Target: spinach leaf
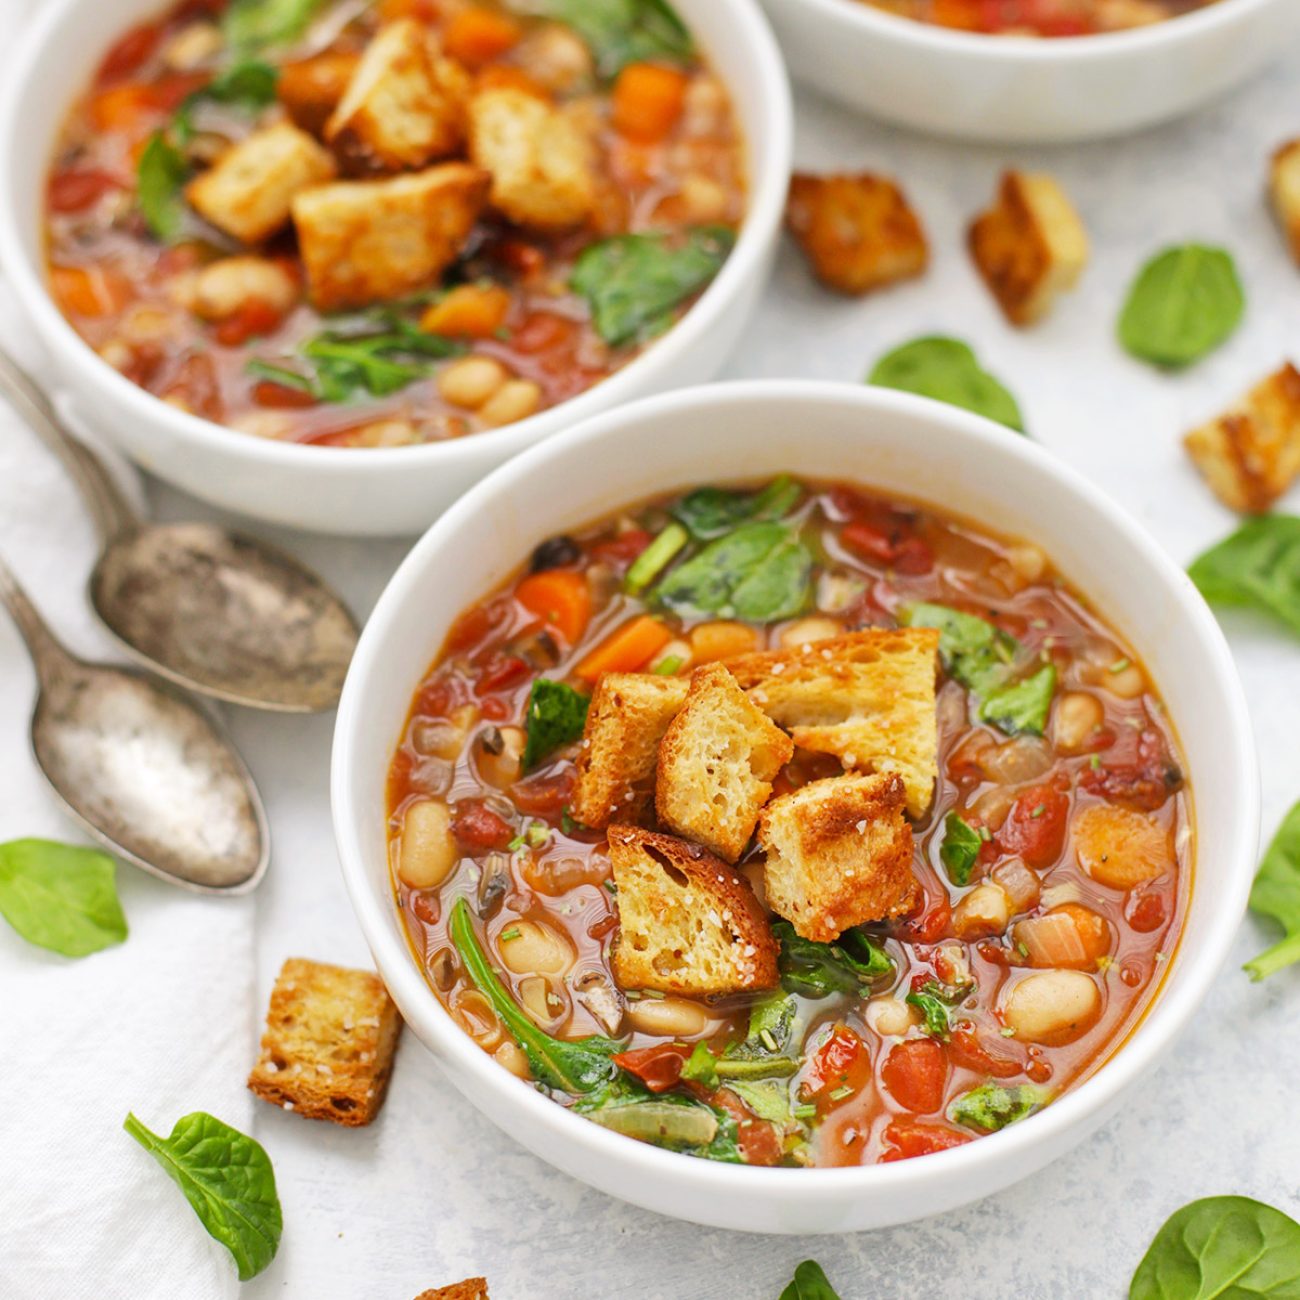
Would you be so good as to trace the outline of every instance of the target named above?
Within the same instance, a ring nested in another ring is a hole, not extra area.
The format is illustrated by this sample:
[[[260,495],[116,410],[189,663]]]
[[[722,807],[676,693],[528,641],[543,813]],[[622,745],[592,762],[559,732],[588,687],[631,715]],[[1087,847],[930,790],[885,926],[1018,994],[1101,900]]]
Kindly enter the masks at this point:
[[[1031,1084],[1011,1086],[987,1083],[958,1096],[948,1107],[947,1116],[950,1121],[970,1128],[987,1132],[997,1131],[1040,1110],[1051,1098],[1050,1090]]]
[[[1285,935],[1281,941],[1245,965],[1253,980],[1258,981],[1300,960],[1300,802],[1286,814],[1263,858],[1250,895],[1250,910],[1274,919],[1282,925]]]
[[[162,242],[169,243],[175,240],[181,232],[186,211],[182,191],[189,170],[184,156],[168,139],[164,131],[156,131],[149,139],[140,156],[137,171],[137,193],[140,210],[151,233]]]
[[[820,1265],[811,1260],[805,1260],[797,1266],[793,1279],[781,1293],[778,1300],[840,1300],[838,1293],[834,1290]]]
[[[1190,365],[1223,343],[1239,326],[1246,300],[1231,255],[1224,250],[1195,244],[1171,247],[1145,263],[1131,288],[1119,322],[1120,341],[1133,356],[1162,366],[1177,367]]]
[[[1020,647],[1016,639],[982,618],[939,604],[917,602],[900,610],[900,622],[907,626],[930,627],[940,630],[940,657],[948,674],[977,695],[983,695],[1003,684]]]
[[[797,1008],[794,998],[778,990],[763,997],[751,1007],[747,1035],[744,1041],[727,1050],[729,1055],[740,1057],[763,1055],[785,1051],[790,1044]]]
[[[302,36],[324,0],[233,0],[223,18],[223,30],[227,43],[241,54],[291,42]]]
[[[1233,1195],[1196,1200],[1173,1214],[1160,1229],[1133,1277],[1128,1300],[1244,1300],[1248,1298],[1290,1300],[1300,1297],[1300,1224],[1281,1211],[1255,1200]]]
[[[254,112],[274,103],[279,72],[275,66],[256,60],[243,60],[223,70],[207,85],[193,92],[184,99],[171,124],[169,135],[183,146],[194,134],[194,112],[205,102],[213,102]]]
[[[922,1031],[930,1036],[945,1041],[949,1038],[951,1025],[950,1008],[955,1007],[968,996],[974,987],[973,983],[946,985],[933,978],[925,982],[920,989],[909,993],[905,999],[906,1003],[917,1008],[923,1015]]]
[[[1279,619],[1300,634],[1300,516],[1268,515],[1253,519],[1194,561],[1188,574],[1210,604],[1255,607]]]
[[[672,310],[711,281],[725,261],[735,241],[734,232],[723,226],[697,227],[687,232],[684,242],[663,234],[625,234],[590,244],[576,260],[570,281],[573,290],[588,300],[594,327],[602,339],[613,347],[638,342],[659,334],[672,323]]]
[[[0,914],[28,942],[68,957],[81,957],[124,942],[129,931],[115,888],[115,862],[110,856],[97,850],[29,837],[0,844]]]
[[[689,541],[689,534],[682,525],[674,523],[663,529],[629,567],[624,579],[624,589],[631,594],[638,594],[655,579]]]
[[[969,884],[974,867],[985,841],[977,829],[968,823],[955,811],[947,814],[944,824],[944,838],[940,848],[940,858],[952,883],[958,887]]]
[[[696,1043],[691,1054],[682,1067],[680,1079],[698,1083],[709,1090],[713,1090],[719,1085],[715,1059],[707,1044],[701,1041]]]
[[[736,585],[732,594],[732,609],[739,618],[756,622],[765,622],[793,617],[806,608],[811,594],[812,555],[804,544],[796,538],[789,537],[770,553]]]
[[[519,10],[541,14],[571,27],[591,49],[599,75],[611,79],[627,64],[646,60],[685,62],[692,57],[692,42],[688,32],[677,15],[664,0],[515,0],[513,7]]]
[[[670,509],[674,517],[687,528],[694,539],[705,541],[718,537],[751,520],[779,520],[790,512],[802,496],[803,488],[789,475],[781,475],[756,494],[743,494],[710,487],[695,490],[675,503]]]
[[[157,1160],[164,1170],[181,1189],[208,1233],[231,1252],[241,1281],[250,1279],[268,1267],[276,1252],[282,1233],[282,1215],[271,1162],[261,1144],[205,1112],[195,1112],[179,1119],[166,1139],[153,1133],[130,1113],[123,1124],[127,1132]]]
[[[526,741],[521,767],[525,773],[557,748],[582,736],[590,699],[562,682],[539,678],[533,682],[525,711]]]
[[[605,1128],[657,1146],[695,1156],[727,1163],[745,1163],[739,1149],[737,1123],[728,1113],[691,1097],[677,1093],[652,1094],[630,1076],[623,1074],[574,1104],[573,1110]]]
[[[734,1079],[725,1079],[722,1085],[740,1098],[758,1117],[784,1127],[792,1123],[793,1116],[788,1085],[780,1080],[773,1080],[765,1082],[750,1082]]]
[[[497,1015],[526,1055],[535,1078],[543,1085],[577,1095],[592,1092],[615,1077],[618,1071],[610,1057],[622,1050],[623,1044],[600,1035],[574,1040],[560,1040],[541,1031],[516,1004],[494,971],[476,935],[468,901],[462,896],[451,910],[449,936],[471,981],[488,999]]]
[[[893,962],[886,952],[860,930],[846,931],[835,944],[825,944],[800,937],[789,922],[782,920],[771,925],[773,933],[780,943],[779,965],[782,987],[788,992],[819,999],[834,993],[856,993],[893,971]]]
[[[1043,735],[1056,687],[1057,675],[1055,667],[1049,663],[1033,674],[1017,682],[990,691],[980,703],[979,718],[996,726],[1009,736],[1024,734]]]
[[[1023,433],[1023,418],[1014,397],[997,379],[983,369],[969,346],[958,340],[940,336],[929,336],[916,339],[893,350],[879,360],[868,377],[868,384],[914,393],[970,411]]]
[[[655,599],[671,608],[740,617],[759,622],[793,617],[804,609],[809,598],[812,560],[809,550],[780,523],[753,521],[710,543],[671,572],[655,591]]]

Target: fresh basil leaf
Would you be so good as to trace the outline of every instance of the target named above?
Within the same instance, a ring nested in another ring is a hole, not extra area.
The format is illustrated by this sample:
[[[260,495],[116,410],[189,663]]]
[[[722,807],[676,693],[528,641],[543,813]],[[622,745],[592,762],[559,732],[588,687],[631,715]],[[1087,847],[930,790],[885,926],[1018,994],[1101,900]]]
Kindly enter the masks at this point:
[[[788,475],[781,475],[756,494],[745,494],[709,487],[695,490],[675,503],[670,509],[674,517],[687,528],[694,539],[705,541],[714,539],[751,520],[778,520],[789,514],[801,498],[803,491],[801,485]]]
[[[971,348],[960,340],[939,336],[929,336],[914,340],[891,351],[878,361],[868,377],[868,384],[913,393],[961,408],[995,421],[1018,432],[1024,432],[1023,418],[1014,397],[995,377],[983,370]]]
[[[1162,366],[1181,367],[1193,363],[1223,343],[1239,327],[1246,300],[1231,255],[1222,249],[1191,244],[1169,248],[1146,263],[1132,285],[1119,324],[1120,341],[1133,356]]]
[[[944,824],[944,836],[940,849],[940,859],[952,883],[960,887],[968,885],[975,865],[983,848],[984,841],[980,833],[954,811],[947,814]]]
[[[512,7],[519,11],[540,14],[570,26],[588,46],[594,58],[598,73],[605,78],[613,78],[626,64],[648,60],[684,63],[692,57],[693,48],[689,33],[676,14],[664,0],[515,0]]]
[[[946,671],[963,686],[978,695],[984,695],[1004,683],[1020,646],[1016,639],[982,618],[939,604],[919,602],[900,610],[900,622],[907,626],[930,627],[940,630],[940,656]]]
[[[167,1138],[154,1134],[131,1113],[124,1122],[124,1129],[152,1155],[182,1191],[206,1230],[233,1255],[241,1282],[261,1273],[273,1260],[282,1234],[282,1217],[271,1160],[258,1142],[207,1113],[197,1112],[180,1118]]]
[[[825,944],[800,937],[789,922],[781,920],[772,924],[772,932],[780,944],[779,965],[782,989],[817,999],[835,993],[857,993],[894,970],[892,960],[861,931],[846,931],[836,944]],[[855,956],[854,952],[864,954],[866,958]]]
[[[1025,679],[991,690],[982,700],[979,711],[979,719],[996,726],[1009,736],[1025,734],[1040,735],[1044,733],[1056,687],[1057,675],[1055,667],[1049,663]]]
[[[156,238],[165,243],[173,242],[179,235],[184,224],[185,208],[182,191],[189,172],[185,158],[167,139],[163,131],[157,131],[149,139],[140,156],[137,171],[137,191],[139,207],[149,229]]]
[[[1300,634],[1300,516],[1268,515],[1253,519],[1195,560],[1188,570],[1192,580],[1210,604],[1255,607],[1279,619]]]
[[[600,1088],[578,1099],[572,1109],[603,1127],[641,1141],[686,1154],[727,1163],[744,1163],[738,1144],[738,1130],[735,1120],[724,1111],[688,1096],[671,1092],[652,1094],[630,1076],[622,1074]]]
[[[223,17],[223,30],[227,43],[241,54],[290,43],[302,36],[322,5],[323,0],[232,0]]]
[[[718,1087],[718,1078],[715,1059],[707,1044],[701,1041],[696,1043],[690,1056],[683,1065],[680,1076],[681,1079],[698,1083],[710,1091]]]
[[[737,617],[753,622],[768,622],[795,617],[806,608],[811,596],[812,555],[804,544],[796,538],[790,537],[776,547],[734,587],[730,606]]]
[[[1046,1105],[1051,1098],[1050,1090],[1034,1085],[1006,1086],[987,1082],[959,1096],[947,1108],[947,1117],[954,1123],[985,1132],[997,1131],[1032,1114]]]
[[[126,941],[128,929],[115,887],[115,860],[98,850],[29,837],[0,844],[0,914],[27,942],[68,957],[82,957]]]
[[[840,1300],[838,1293],[834,1290],[820,1265],[810,1259],[802,1262],[796,1269],[793,1280],[781,1293],[779,1300]]]
[[[1256,982],[1300,960],[1300,803],[1296,803],[1283,819],[1261,862],[1250,896],[1250,909],[1258,914],[1272,918],[1282,925],[1285,938],[1246,964],[1245,968]]]
[[[1267,1300],[1297,1300],[1300,1296],[1300,1225],[1286,1214],[1258,1201],[1237,1195],[1198,1199],[1174,1213],[1160,1229],[1138,1267],[1130,1286],[1129,1300]]]
[[[734,232],[724,226],[692,228],[683,240],[664,234],[625,234],[591,244],[577,257],[570,281],[574,291],[587,299],[596,332],[613,347],[645,340],[671,322],[672,310],[709,283],[717,274],[735,242]]]
[[[538,678],[532,685],[525,712],[526,742],[521,768],[526,772],[557,748],[582,736],[590,701],[588,697],[561,682]]]

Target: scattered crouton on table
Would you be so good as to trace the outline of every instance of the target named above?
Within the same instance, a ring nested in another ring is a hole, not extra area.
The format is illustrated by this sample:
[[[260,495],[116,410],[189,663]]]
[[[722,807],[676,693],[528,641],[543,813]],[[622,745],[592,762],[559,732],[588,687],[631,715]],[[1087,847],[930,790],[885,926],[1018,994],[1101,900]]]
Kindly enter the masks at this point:
[[[771,988],[778,982],[777,947],[764,911],[747,881],[729,866],[699,846],[674,837],[620,824],[609,828],[609,844],[620,926],[612,954],[613,973],[621,987],[695,996],[717,995]]]
[[[1300,264],[1300,138],[1285,143],[1275,152],[1271,163],[1269,187],[1274,210],[1289,244],[1293,257]]]
[[[486,1279],[482,1277],[475,1277],[445,1287],[429,1289],[420,1293],[414,1300],[490,1300],[488,1292]]]

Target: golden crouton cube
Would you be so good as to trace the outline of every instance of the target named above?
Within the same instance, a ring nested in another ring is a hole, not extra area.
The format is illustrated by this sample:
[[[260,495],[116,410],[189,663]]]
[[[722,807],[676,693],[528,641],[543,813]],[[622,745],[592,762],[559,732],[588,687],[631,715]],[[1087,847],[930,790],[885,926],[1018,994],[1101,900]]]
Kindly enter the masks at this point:
[[[835,755],[850,770],[896,773],[904,780],[909,815],[920,819],[929,808],[937,775],[936,687],[939,633],[932,628],[871,629],[810,643],[788,650],[755,653],[726,661],[737,682],[774,722],[790,731],[796,748]]]
[[[571,816],[584,825],[602,830],[613,819],[628,823],[641,820],[653,800],[653,785],[660,744],[669,725],[684,704],[690,684],[686,678],[643,673],[607,673],[599,679],[589,705],[582,743],[576,763],[576,780],[570,807]]]
[[[612,953],[613,972],[621,987],[695,996],[719,995],[773,988],[778,981],[777,946],[764,912],[748,882],[725,863],[695,844],[619,823],[609,829],[609,847],[620,925]]]
[[[773,779],[793,754],[793,743],[739,687],[729,670],[718,662],[695,669],[683,707],[668,728],[660,745],[656,783],[656,811],[663,826],[703,845],[727,861],[736,862],[748,844],[761,809],[771,793]]]
[[[913,873],[913,837],[904,815],[905,796],[902,780],[896,775],[875,774],[866,776],[848,775],[815,781],[773,800],[761,813],[758,841],[767,854],[764,877],[768,906],[791,922],[799,935],[820,942],[831,942],[850,927],[906,914],[915,907],[919,889]]]
[[[1184,442],[1192,459],[1219,499],[1230,508],[1245,513],[1266,513],[1300,473],[1300,372],[1289,362],[1258,385],[1216,419],[1190,432]]]
[[[1270,173],[1270,193],[1275,213],[1289,244],[1293,257],[1300,263],[1300,138],[1280,146],[1273,156]]]
[[[486,1279],[482,1277],[475,1277],[445,1287],[426,1290],[415,1297],[415,1300],[490,1300]]]
[[[555,230],[579,224],[592,213],[598,195],[591,140],[576,116],[551,105],[524,90],[509,87],[487,89],[474,96],[469,105],[469,140],[471,160],[492,174],[490,203],[515,224]]]
[[[861,294],[923,273],[928,263],[928,247],[922,227],[899,187],[889,178],[867,174],[819,176],[796,174],[791,184],[786,213],[787,224],[806,255],[816,276],[828,287],[847,294]]]
[[[276,95],[294,123],[302,129],[316,135],[322,134],[327,123],[346,91],[360,62],[360,56],[353,53],[328,52],[305,59],[286,63],[281,69],[276,85]]]
[[[247,1085],[260,1098],[310,1118],[328,1120],[344,1126],[369,1125],[383,1104],[401,1025],[395,1005],[377,975],[291,957],[284,964],[273,989],[259,1057]]]
[[[386,25],[370,40],[339,104],[325,126],[325,137],[349,171],[395,171],[418,168],[455,151],[463,138],[466,81],[443,75],[452,65],[435,57],[425,27],[409,17]]]
[[[1046,315],[1057,296],[1075,285],[1089,257],[1088,238],[1080,217],[1057,182],[1049,174],[1008,171],[1003,175],[996,205],[973,221],[969,234],[969,244],[974,263],[1010,322],[1024,327]]]
[[[294,198],[305,190],[332,179],[337,172],[332,156],[312,137],[286,121],[256,132],[224,153],[213,167],[189,183],[185,192],[190,205],[211,224],[247,244],[259,243],[277,232],[289,219]]]
[[[473,228],[486,197],[488,177],[477,168],[461,163],[446,163],[421,172],[376,181],[344,181],[306,191],[294,201],[293,214],[312,301],[318,308],[328,311],[397,298],[429,286],[456,257]]]

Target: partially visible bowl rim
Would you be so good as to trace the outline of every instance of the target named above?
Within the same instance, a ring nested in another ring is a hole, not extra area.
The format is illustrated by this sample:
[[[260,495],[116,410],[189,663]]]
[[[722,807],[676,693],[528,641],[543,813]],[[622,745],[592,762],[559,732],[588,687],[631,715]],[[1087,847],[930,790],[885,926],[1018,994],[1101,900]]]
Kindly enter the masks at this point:
[[[366,721],[359,712],[363,683],[382,654],[388,619],[408,601],[433,556],[452,543],[463,520],[489,508],[500,483],[527,477],[535,466],[607,436],[627,422],[771,396],[839,407],[854,403],[864,412],[898,411],[953,425],[992,453],[1034,461],[1149,560],[1198,632],[1226,707],[1233,770],[1240,773],[1233,858],[1253,864],[1259,836],[1259,785],[1257,761],[1244,693],[1223,631],[1188,577],[1126,512],[1077,471],[1027,439],[1011,438],[1003,427],[966,412],[903,392],[825,381],[755,379],[676,390],[609,411],[537,446],[487,475],[428,529],[393,575],[366,623],[340,701],[331,760],[331,813],[346,887],[378,968],[400,1006],[416,1008],[414,1018],[447,1056],[484,1086],[519,1106],[524,1120],[585,1149],[591,1156],[652,1174],[683,1178],[719,1196],[756,1188],[799,1194],[804,1203],[842,1197],[846,1184],[875,1194],[949,1176],[1042,1145],[1100,1114],[1159,1059],[1195,1015],[1226,960],[1247,901],[1252,873],[1245,869],[1224,888],[1224,899],[1194,963],[1181,942],[1174,963],[1188,967],[1177,991],[1165,986],[1106,1062],[1044,1110],[1022,1122],[953,1149],[887,1164],[803,1169],[737,1167],[663,1150],[608,1131],[549,1099],[493,1061],[454,1022],[424,978],[405,943],[390,934],[393,900],[370,890],[365,866],[361,816],[352,797],[353,736]]]
[[[57,307],[37,267],[30,262],[18,236],[19,186],[3,184],[14,165],[12,143],[21,128],[24,93],[31,69],[65,19],[89,0],[54,0],[27,24],[0,88],[0,190],[9,190],[8,199],[0,198],[0,264],[25,310],[37,317],[42,337],[54,339],[86,373],[88,384],[107,385],[137,420],[165,422],[173,435],[224,452],[236,448],[267,465],[290,469],[311,462],[316,470],[335,459],[341,473],[381,463],[412,467],[426,459],[454,467],[477,460],[480,440],[489,440],[485,450],[504,457],[552,436],[569,424],[596,416],[627,401],[625,393],[653,365],[668,369],[717,323],[729,300],[743,291],[745,279],[757,271],[770,238],[779,234],[793,157],[793,95],[779,48],[765,15],[752,0],[711,0],[731,7],[740,30],[747,34],[759,82],[766,87],[759,122],[740,121],[749,163],[762,158],[766,175],[762,187],[747,191],[748,204],[733,247],[720,272],[673,328],[610,376],[573,397],[514,424],[441,441],[403,447],[343,449],[260,438],[174,408],[128,380],[87,344]]]

